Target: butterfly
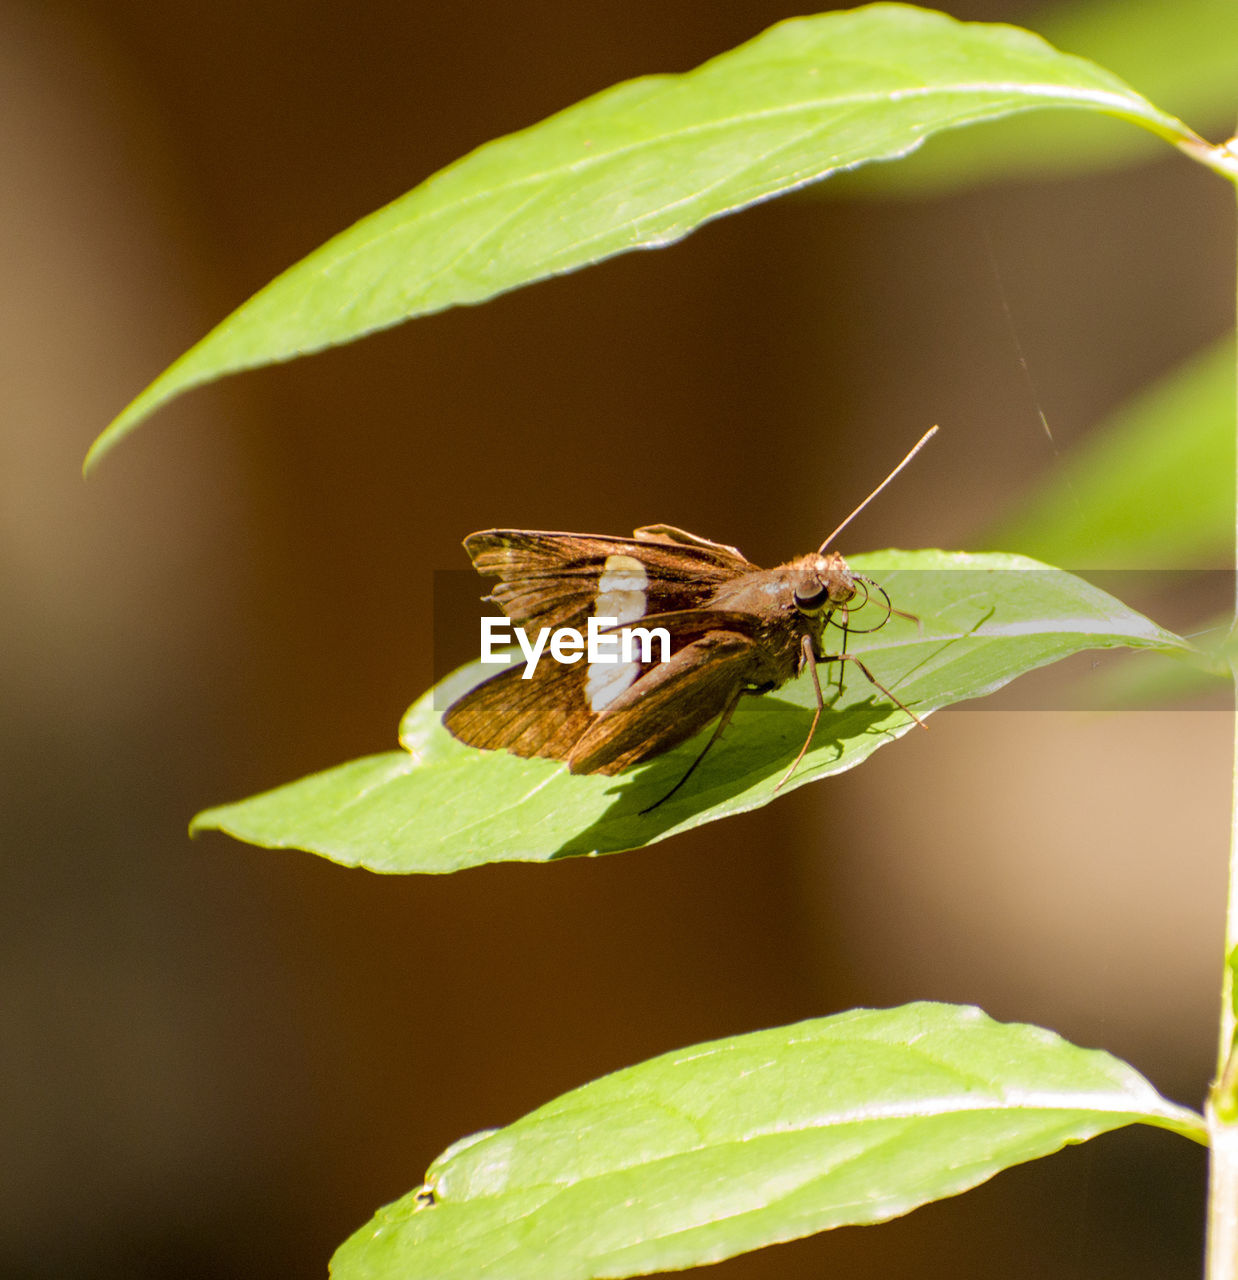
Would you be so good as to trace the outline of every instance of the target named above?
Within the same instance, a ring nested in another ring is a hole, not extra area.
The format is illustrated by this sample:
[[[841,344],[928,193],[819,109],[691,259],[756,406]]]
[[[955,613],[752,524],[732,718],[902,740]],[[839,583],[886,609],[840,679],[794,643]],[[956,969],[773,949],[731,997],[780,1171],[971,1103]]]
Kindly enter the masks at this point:
[[[586,634],[592,623],[603,635],[638,630],[665,633],[660,654],[653,644],[628,644],[614,660],[590,660],[581,641],[573,659],[531,661],[532,671],[513,665],[468,691],[446,710],[442,722],[455,737],[471,746],[565,761],[573,773],[612,775],[662,754],[718,722],[703,751],[656,807],[681,788],[725,729],[742,697],[772,692],[807,669],[812,679],[817,705],[805,743],[778,785],[790,777],[807,751],[826,705],[817,666],[838,662],[841,693],[843,663],[852,662],[876,688],[917,723],[924,723],[845,648],[853,612],[880,594],[885,613],[875,630],[896,613],[882,587],[853,571],[830,545],[841,530],[887,485],[936,431],[934,427],[817,551],[767,571],[752,564],[736,549],[664,524],[641,527],[630,537],[498,529],[471,534],[463,543],[478,573],[499,580],[488,598],[527,632]],[[836,654],[825,651],[825,628],[832,623],[842,630],[842,646]]]

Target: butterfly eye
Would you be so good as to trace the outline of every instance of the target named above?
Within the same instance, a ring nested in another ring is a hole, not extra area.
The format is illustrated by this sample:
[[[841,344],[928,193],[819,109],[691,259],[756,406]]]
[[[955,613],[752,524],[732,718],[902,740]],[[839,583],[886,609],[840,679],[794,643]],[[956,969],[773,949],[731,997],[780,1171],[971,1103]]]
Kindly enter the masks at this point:
[[[817,590],[805,593],[797,588],[794,594],[794,598],[797,609],[804,613],[813,613],[818,612],[827,604],[829,597],[828,585],[822,584]]]

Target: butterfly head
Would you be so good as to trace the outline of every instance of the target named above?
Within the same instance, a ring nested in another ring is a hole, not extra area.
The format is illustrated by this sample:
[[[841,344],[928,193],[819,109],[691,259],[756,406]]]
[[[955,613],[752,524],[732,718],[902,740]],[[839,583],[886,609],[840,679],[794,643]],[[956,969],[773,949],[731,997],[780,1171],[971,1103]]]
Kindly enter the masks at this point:
[[[880,584],[865,576],[852,571],[838,552],[818,553],[800,560],[794,567],[792,596],[795,608],[809,630],[817,636],[827,623],[846,631],[863,632],[880,630],[888,621],[893,611],[887,594]],[[884,600],[884,614],[870,626],[855,626],[853,619],[874,597],[874,592]]]
[[[794,603],[799,613],[810,618],[826,615],[851,604],[857,594],[857,581],[839,552],[806,556],[795,578],[793,590]]]

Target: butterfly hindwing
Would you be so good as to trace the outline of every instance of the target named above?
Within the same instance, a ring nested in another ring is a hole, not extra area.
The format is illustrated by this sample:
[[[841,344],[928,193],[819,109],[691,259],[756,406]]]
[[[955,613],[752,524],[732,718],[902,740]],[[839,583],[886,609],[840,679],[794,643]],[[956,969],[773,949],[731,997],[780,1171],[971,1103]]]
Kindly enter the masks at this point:
[[[721,567],[735,566],[738,572],[747,572],[754,568],[737,548],[710,540],[671,525],[653,525],[640,527],[634,531],[634,538],[638,541],[691,547],[708,553],[710,558]]]
[[[612,774],[653,757],[689,739],[715,719],[748,682],[757,656],[757,643],[751,636],[732,630],[710,630],[646,672],[599,715],[593,719],[568,756],[572,772]]]
[[[569,761],[574,772],[613,772],[657,754],[694,734],[722,711],[729,690],[752,665],[757,649],[752,617],[721,610],[685,610],[643,618],[641,626],[666,628],[670,639],[668,661],[662,663],[655,644],[646,659],[638,650],[629,662],[589,664],[584,657],[571,665],[543,655],[530,679],[523,678],[523,664],[513,666],[488,679],[452,704],[443,719],[452,735],[472,746]],[[691,705],[671,706],[676,696],[692,695]],[[642,723],[649,742],[639,749]],[[703,660],[711,671],[694,673]]]

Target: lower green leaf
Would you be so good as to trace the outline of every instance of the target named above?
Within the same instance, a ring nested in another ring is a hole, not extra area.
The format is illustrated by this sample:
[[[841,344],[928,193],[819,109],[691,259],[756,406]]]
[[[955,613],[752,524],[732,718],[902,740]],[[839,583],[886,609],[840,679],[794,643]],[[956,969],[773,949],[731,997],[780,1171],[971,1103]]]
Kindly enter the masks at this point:
[[[610,1075],[560,1097],[506,1128],[482,1133],[453,1146],[431,1165],[424,1185],[386,1208],[341,1246],[331,1264],[335,1280],[454,1280],[494,1274],[509,1280],[589,1280],[689,1267],[840,1225],[878,1222],[977,1185],[1000,1170],[1130,1123],[1147,1123],[1205,1142],[1203,1117],[1165,1100],[1132,1068],[1104,1052],[1081,1049],[1038,1027],[995,1022],[975,1008],[919,1003],[892,1010],[860,1010],[684,1049]]]
[[[244,801],[207,810],[194,820],[193,830],[218,829],[260,846],[299,848],[379,872],[447,872],[496,860],[537,860],[637,848],[714,819],[768,804],[805,740],[815,704],[811,681],[805,676],[770,694],[743,699],[728,729],[684,787],[649,813],[641,812],[667,793],[701,751],[700,737],[620,776],[572,776],[561,763],[463,747],[440,724],[450,697],[487,673],[479,668],[458,673],[411,707],[400,729],[405,750],[358,760]],[[1086,649],[1127,646],[1184,655],[1192,646],[1079,578],[1013,555],[889,551],[851,559],[853,567],[882,583],[897,608],[916,614],[920,624],[895,617],[878,632],[852,635],[851,651],[861,653],[876,677],[923,720],[940,708],[991,692],[1025,672]],[[782,792],[855,766],[916,726],[856,671],[847,671],[845,689],[822,719],[810,749]]]

